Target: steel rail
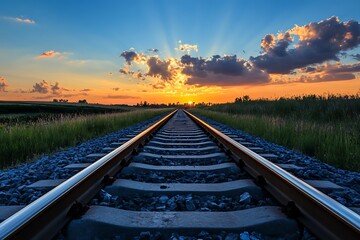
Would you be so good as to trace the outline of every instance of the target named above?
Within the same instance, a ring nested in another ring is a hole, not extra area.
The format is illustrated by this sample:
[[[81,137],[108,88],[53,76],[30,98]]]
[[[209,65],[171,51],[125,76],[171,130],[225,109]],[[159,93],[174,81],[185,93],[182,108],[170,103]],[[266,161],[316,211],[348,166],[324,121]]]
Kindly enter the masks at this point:
[[[139,145],[144,143],[149,137],[169,120],[174,115],[177,110],[175,110],[153,125],[97,161],[53,189],[38,199],[16,213],[1,223],[0,224],[0,239],[50,239],[57,234],[60,229],[72,218],[71,212],[82,211],[81,206],[86,206],[87,202],[106,184],[105,180],[113,176],[125,165],[127,160],[132,153]]]
[[[321,239],[360,239],[360,216],[356,213],[311,186],[298,178],[267,160],[219,131],[187,111],[183,110],[187,115],[214,138],[234,157],[235,161],[254,177],[258,183],[271,193],[276,199],[295,215],[297,219],[309,229],[314,234]]]

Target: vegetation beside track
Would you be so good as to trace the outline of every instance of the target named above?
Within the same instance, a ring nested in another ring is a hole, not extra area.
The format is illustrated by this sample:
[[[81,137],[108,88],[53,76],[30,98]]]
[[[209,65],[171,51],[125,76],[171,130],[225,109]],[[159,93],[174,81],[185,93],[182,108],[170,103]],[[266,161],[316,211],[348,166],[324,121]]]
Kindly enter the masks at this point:
[[[170,112],[170,109],[145,109],[128,112],[77,116],[64,116],[56,120],[51,119],[50,123],[43,119],[40,121],[10,125],[0,125],[0,168],[4,168],[28,161],[33,160],[41,155],[53,152],[62,148],[73,146],[79,143],[129,126],[138,123],[167,112]]]
[[[0,101],[0,124],[7,125],[13,125],[25,123],[36,122],[50,122],[54,120],[58,120],[65,117],[76,117],[86,115],[126,112],[132,110],[136,110],[136,107],[120,105],[112,105],[90,104],[69,103],[49,102],[20,102]]]
[[[199,107],[190,111],[230,126],[263,138],[267,140],[302,152],[334,166],[353,171],[360,171],[360,96],[333,96],[323,97],[314,95],[287,99],[269,100],[247,100],[237,99],[236,103],[219,104],[208,107]]]

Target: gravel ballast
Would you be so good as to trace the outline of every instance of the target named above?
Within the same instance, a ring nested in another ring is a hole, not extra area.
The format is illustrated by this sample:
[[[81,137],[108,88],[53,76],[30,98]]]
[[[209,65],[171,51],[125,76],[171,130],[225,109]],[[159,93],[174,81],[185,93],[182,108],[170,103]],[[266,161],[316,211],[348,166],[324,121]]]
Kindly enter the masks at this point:
[[[105,147],[109,146],[111,142],[115,142],[121,138],[126,138],[127,135],[132,134],[136,131],[145,129],[166,115],[165,114],[120,130],[104,136],[86,141],[74,147],[72,147],[56,152],[52,154],[43,156],[36,160],[30,163],[26,163],[6,170],[0,170],[0,205],[26,205],[34,201],[46,192],[27,188],[27,186],[40,180],[53,179],[66,179],[75,174],[78,170],[67,169],[63,168],[68,164],[79,163],[83,162],[88,154],[100,152]]]

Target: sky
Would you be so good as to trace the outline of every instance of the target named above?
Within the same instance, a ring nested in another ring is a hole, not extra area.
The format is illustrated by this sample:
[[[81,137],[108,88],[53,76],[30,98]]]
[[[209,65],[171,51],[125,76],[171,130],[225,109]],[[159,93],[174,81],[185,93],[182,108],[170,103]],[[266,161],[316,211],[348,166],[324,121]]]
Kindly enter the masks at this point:
[[[360,0],[296,1],[218,1],[212,0],[184,1],[169,0],[159,1],[141,0],[123,1],[109,0],[99,1],[71,0],[52,1],[1,0],[0,5],[0,100],[35,101],[51,101],[55,99],[66,99],[76,102],[82,98],[92,103],[115,104],[134,104],[145,101],[150,103],[221,102],[233,102],[235,98],[248,95],[253,99],[288,97],[309,94],[360,94]]]

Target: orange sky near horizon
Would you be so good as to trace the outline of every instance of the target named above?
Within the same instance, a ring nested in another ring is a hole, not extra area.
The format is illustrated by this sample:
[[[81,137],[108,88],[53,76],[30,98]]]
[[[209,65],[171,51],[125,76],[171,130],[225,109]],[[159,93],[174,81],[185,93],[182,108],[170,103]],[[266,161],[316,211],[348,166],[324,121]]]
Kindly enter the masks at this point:
[[[150,103],[186,103],[190,101],[197,103],[204,102],[218,103],[233,102],[235,98],[248,95],[253,99],[264,98],[275,99],[281,97],[288,97],[311,94],[322,95],[332,94],[353,95],[360,93],[360,84],[359,77],[353,80],[328,82],[306,83],[274,84],[267,84],[251,86],[235,86],[223,87],[215,86],[197,87],[184,85],[179,89],[174,89],[170,87],[162,89],[156,89],[144,83],[140,84],[127,81],[116,91],[111,89],[119,87],[119,83],[114,83],[113,76],[111,81],[107,79],[100,81],[88,91],[81,91],[81,89],[70,91],[69,96],[52,96],[43,98],[43,94],[27,92],[4,92],[0,93],[0,100],[5,101],[51,101],[55,98],[59,99],[62,98],[67,99],[71,102],[76,102],[81,99],[86,99],[89,103],[110,104],[125,104],[134,105],[138,103],[146,101]],[[66,88],[66,81],[63,80],[63,87]],[[81,85],[81,80],[77,83]]]

